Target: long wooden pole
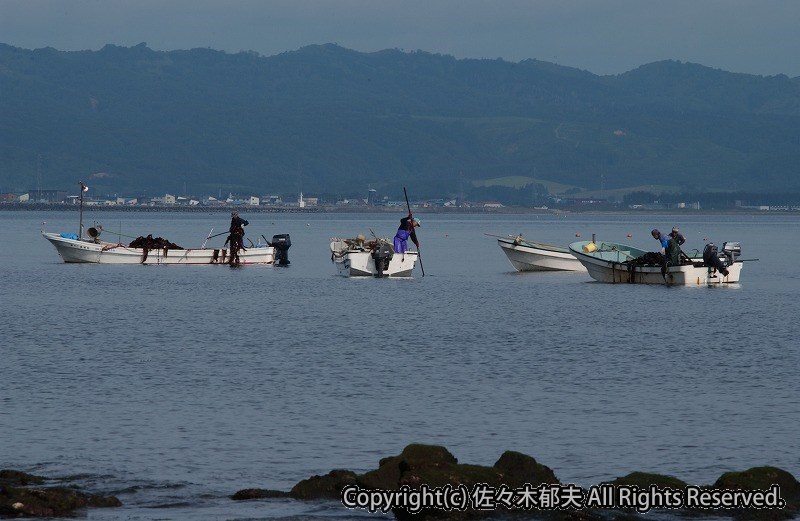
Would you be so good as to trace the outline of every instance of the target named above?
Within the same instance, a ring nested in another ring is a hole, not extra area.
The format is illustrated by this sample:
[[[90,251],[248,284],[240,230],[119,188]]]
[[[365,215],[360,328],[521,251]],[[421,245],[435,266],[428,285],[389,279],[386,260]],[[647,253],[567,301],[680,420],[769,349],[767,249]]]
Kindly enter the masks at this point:
[[[83,207],[83,203],[84,183],[80,181],[79,192],[80,190],[79,198],[80,202],[79,213],[79,230],[78,239],[81,240],[82,238],[82,232],[83,228],[82,219]]]
[[[425,275],[424,267],[423,265],[421,255],[421,248],[417,245],[418,251],[418,258],[423,278]],[[410,216],[411,212],[409,200],[407,194],[406,188],[404,186],[404,193],[408,211],[408,212]],[[412,222],[412,233],[414,227]]]

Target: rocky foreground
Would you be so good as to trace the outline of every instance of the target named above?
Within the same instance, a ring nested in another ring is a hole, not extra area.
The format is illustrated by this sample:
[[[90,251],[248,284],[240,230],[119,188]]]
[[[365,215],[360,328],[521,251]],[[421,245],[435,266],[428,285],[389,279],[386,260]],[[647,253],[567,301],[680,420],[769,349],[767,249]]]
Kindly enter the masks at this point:
[[[361,474],[348,470],[334,470],[323,476],[313,476],[297,483],[289,492],[255,488],[241,490],[232,495],[233,500],[292,498],[299,501],[329,500],[339,502],[350,508],[393,513],[399,521],[417,520],[472,521],[494,517],[575,521],[628,520],[646,513],[668,512],[671,519],[732,518],[736,520],[777,520],[800,519],[800,482],[788,472],[774,467],[756,467],[744,471],[724,473],[712,485],[692,486],[675,477],[637,472],[584,489],[561,482],[550,468],[519,452],[507,451],[491,466],[461,464],[445,447],[411,444],[398,455],[381,459],[377,469]],[[122,506],[116,497],[93,494],[65,485],[63,480],[54,480],[13,470],[0,470],[0,518],[51,517],[74,516],[85,509]]]
[[[0,517],[60,517],[73,516],[80,510],[88,508],[98,508],[117,507],[123,505],[116,497],[99,495],[87,493],[72,487],[54,486],[52,482],[46,478],[13,470],[0,470]]]
[[[525,454],[511,451],[504,452],[493,466],[462,464],[443,446],[411,444],[396,456],[382,458],[377,469],[361,474],[346,470],[334,470],[323,476],[313,476],[298,483],[288,492],[254,488],[237,491],[231,498],[235,500],[288,497],[300,500],[337,500],[353,508],[392,512],[398,520],[471,520],[501,516],[506,518],[516,516],[564,520],[588,520],[629,519],[646,512],[671,512],[676,517],[699,519],[706,517],[763,520],[800,519],[800,483],[789,473],[776,467],[758,467],[739,472],[726,472],[711,485],[692,486],[675,477],[637,472],[585,490],[560,482],[551,469]],[[423,489],[427,494],[427,499],[438,507],[427,507],[419,501]]]

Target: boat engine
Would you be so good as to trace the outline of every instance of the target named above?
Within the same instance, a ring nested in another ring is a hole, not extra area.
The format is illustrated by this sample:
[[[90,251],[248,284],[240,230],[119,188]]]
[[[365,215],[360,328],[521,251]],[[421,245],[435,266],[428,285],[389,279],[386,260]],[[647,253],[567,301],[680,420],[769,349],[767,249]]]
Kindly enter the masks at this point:
[[[728,265],[732,265],[741,254],[741,246],[739,242],[724,242],[722,250],[723,254],[727,257],[728,261]]]
[[[371,255],[375,264],[377,272],[376,277],[383,277],[384,271],[388,269],[394,254],[394,251],[391,245],[385,242],[380,242],[376,249],[372,251]]]
[[[713,268],[726,276],[729,274],[724,264],[720,258],[717,246],[713,243],[707,243],[703,252],[703,261],[709,268]]]
[[[278,235],[273,235],[270,245],[275,248],[275,264],[279,266],[287,266],[291,263],[288,258],[288,251],[291,245],[290,234],[280,234]]]

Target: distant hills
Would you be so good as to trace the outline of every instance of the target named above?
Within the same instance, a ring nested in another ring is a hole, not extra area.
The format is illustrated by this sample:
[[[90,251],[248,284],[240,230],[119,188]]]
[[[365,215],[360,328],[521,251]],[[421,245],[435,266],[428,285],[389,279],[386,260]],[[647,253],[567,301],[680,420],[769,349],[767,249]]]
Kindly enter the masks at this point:
[[[494,186],[491,180],[516,179],[506,190],[542,189],[580,192],[667,186],[678,192],[729,191],[800,192],[800,78],[736,74],[688,63],[666,61],[648,64],[618,76],[602,76],[533,59],[520,62],[464,59],[422,52],[384,51],[364,54],[333,45],[316,45],[270,57],[247,52],[232,54],[206,49],[157,53],[142,44],[129,48],[108,45],[99,51],[63,52],[51,48],[28,50],[0,44],[0,190],[72,189],[80,179],[107,193],[286,194],[302,191],[314,195],[365,196],[368,186],[397,198],[408,185],[418,197],[455,196]]]

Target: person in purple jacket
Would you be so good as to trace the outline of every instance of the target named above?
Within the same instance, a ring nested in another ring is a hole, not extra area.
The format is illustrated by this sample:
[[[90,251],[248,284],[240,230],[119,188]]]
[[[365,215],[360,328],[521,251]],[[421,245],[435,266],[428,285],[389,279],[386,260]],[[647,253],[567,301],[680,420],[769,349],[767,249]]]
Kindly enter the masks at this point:
[[[404,253],[407,249],[407,241],[409,237],[419,250],[419,243],[413,228],[421,226],[420,220],[412,217],[414,216],[410,212],[408,216],[401,219],[400,225],[394,238],[393,245],[395,253]]]

